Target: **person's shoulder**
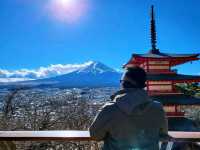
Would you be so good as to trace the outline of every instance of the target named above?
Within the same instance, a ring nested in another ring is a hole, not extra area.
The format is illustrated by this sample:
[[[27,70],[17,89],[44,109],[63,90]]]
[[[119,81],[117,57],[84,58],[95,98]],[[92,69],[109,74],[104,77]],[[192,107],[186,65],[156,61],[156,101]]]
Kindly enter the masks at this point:
[[[162,111],[163,109],[163,104],[157,101],[153,101],[153,100],[150,102],[153,109],[160,110]]]
[[[115,102],[111,102],[113,101],[109,102],[108,102],[103,105],[102,108],[103,109],[108,110],[106,109],[111,109],[115,107]]]
[[[102,106],[101,111],[110,112],[112,112],[116,110],[116,107],[115,102],[108,102],[106,103]]]

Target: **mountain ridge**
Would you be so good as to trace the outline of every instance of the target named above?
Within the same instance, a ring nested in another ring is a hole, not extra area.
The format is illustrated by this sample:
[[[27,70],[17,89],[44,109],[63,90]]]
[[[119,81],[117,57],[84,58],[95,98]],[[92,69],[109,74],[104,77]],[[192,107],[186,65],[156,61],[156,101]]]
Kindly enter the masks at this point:
[[[56,87],[97,87],[114,86],[118,86],[121,75],[121,72],[118,71],[100,62],[94,61],[90,61],[88,64],[71,72],[65,74],[59,75],[53,77],[40,79],[34,80],[25,81],[10,83],[8,83],[8,85],[19,86],[33,86]]]

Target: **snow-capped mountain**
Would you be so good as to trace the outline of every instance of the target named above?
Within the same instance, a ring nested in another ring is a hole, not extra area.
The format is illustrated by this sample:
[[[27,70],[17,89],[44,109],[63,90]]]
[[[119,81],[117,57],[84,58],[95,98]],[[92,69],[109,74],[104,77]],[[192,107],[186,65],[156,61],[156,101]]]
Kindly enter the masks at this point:
[[[81,64],[52,64],[48,66],[44,67],[45,66],[40,67],[37,69],[27,69],[11,70],[13,71],[8,70],[0,69],[0,82],[12,82],[21,81],[38,79],[54,77],[60,75],[66,74],[74,71],[82,69],[88,66],[93,63],[94,63],[93,61],[89,61]]]
[[[42,86],[61,87],[93,87],[112,86],[119,86],[119,81],[121,76],[121,72],[115,70],[107,66],[100,62],[97,62],[91,61],[86,63],[69,72],[59,75],[57,75],[53,77],[46,78],[34,80],[19,82],[12,83],[12,85],[25,86]]]
[[[99,62],[91,62],[90,64],[82,68],[67,74],[62,75],[50,78],[38,80],[35,82],[42,82],[44,85],[44,83],[53,84],[53,86],[74,87],[90,87],[110,86],[118,86],[120,77],[121,77],[121,73],[120,73],[109,67]]]
[[[117,71],[107,66],[102,63],[98,62],[92,62],[91,60],[90,64],[87,65],[89,66],[86,66],[76,71],[79,73],[91,73],[95,74],[109,72],[115,72]]]

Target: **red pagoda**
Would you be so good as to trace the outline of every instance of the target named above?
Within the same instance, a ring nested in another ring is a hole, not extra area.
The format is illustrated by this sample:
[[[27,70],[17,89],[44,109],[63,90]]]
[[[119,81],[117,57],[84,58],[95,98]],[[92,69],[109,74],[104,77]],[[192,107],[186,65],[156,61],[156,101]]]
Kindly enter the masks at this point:
[[[182,109],[182,106],[200,105],[200,99],[193,97],[185,95],[176,89],[176,83],[189,83],[200,82],[200,76],[197,76],[178,74],[177,71],[172,69],[172,67],[188,62],[192,61],[199,60],[199,54],[176,54],[162,53],[156,46],[156,30],[155,23],[154,8],[152,5],[151,10],[151,45],[152,45],[151,49],[148,53],[144,54],[132,54],[132,57],[127,64],[124,65],[125,68],[131,67],[136,65],[142,67],[147,72],[148,78],[146,85],[147,85],[146,89],[151,98],[162,103],[166,112],[168,117],[169,129],[172,130],[191,130],[195,129],[191,120],[187,119]],[[190,129],[187,127],[190,126]]]

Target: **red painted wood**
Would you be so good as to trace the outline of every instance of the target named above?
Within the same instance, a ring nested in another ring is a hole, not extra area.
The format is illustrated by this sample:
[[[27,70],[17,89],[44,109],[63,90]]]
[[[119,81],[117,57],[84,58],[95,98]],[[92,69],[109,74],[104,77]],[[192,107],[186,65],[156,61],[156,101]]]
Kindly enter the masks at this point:
[[[163,92],[157,91],[148,91],[148,95],[150,96],[163,95],[172,95],[183,94],[183,93],[176,91],[178,92],[171,92],[167,91]]]
[[[174,72],[171,70],[159,70],[151,69],[149,73],[148,71],[148,74],[161,74],[159,73],[164,74],[176,74],[176,72]]]
[[[166,86],[171,85],[173,84],[160,84],[162,83],[158,84],[154,83],[156,84],[152,83],[151,84],[149,83],[150,86],[163,86],[168,85]]]
[[[171,116],[176,117],[184,117],[185,113],[183,112],[166,112],[166,115],[169,117],[173,117]]]
[[[179,80],[173,80],[175,84],[176,83],[189,83],[196,82],[200,82],[200,79],[190,79],[184,80],[186,79],[181,79]],[[170,80],[148,80],[151,81],[172,81]]]
[[[170,66],[174,66],[178,65],[191,61],[199,60],[199,58],[195,57],[178,57],[170,58],[172,57],[164,58],[154,58],[148,57],[148,58],[137,56],[133,56],[135,57],[131,59],[135,61],[130,61],[126,64],[134,63],[138,65],[139,64],[146,62],[147,58],[149,61],[168,61],[170,62]]]

